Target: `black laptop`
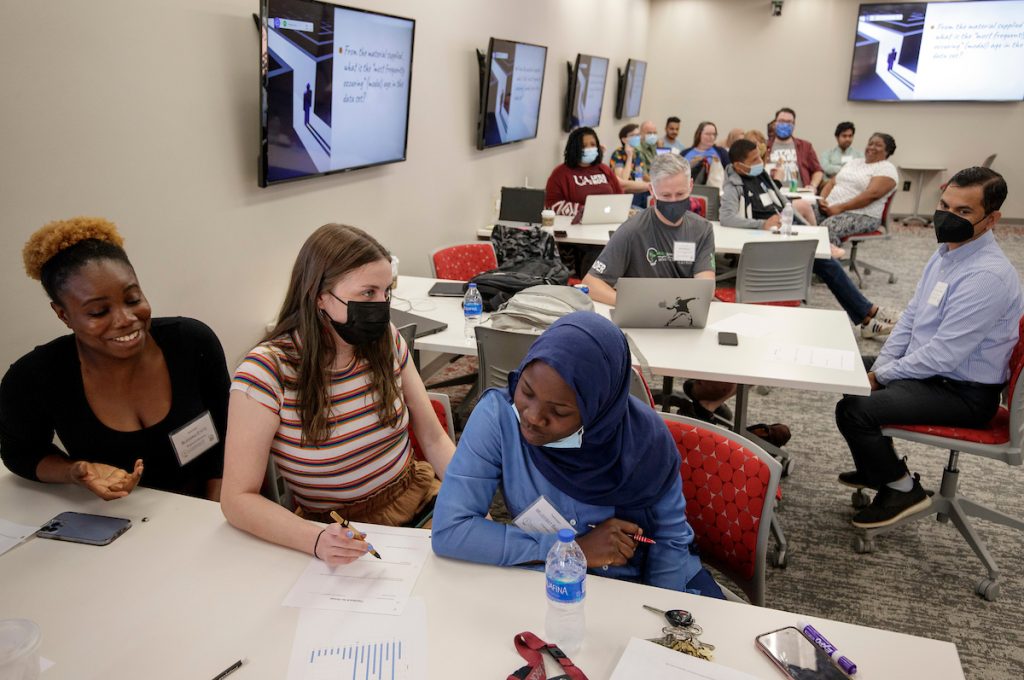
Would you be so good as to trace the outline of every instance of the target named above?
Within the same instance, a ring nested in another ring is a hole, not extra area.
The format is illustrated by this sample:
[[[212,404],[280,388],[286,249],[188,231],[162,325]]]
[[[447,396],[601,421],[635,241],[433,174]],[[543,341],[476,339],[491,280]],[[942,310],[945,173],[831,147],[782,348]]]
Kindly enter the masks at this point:
[[[391,308],[390,313],[391,321],[397,329],[412,324],[416,324],[416,336],[417,338],[437,333],[444,330],[448,327],[447,323],[442,322]]]

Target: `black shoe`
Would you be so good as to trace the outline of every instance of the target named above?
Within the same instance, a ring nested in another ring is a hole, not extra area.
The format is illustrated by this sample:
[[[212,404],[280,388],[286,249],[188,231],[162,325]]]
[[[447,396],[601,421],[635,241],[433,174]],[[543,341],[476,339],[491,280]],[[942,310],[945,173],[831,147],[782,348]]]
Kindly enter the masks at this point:
[[[882,485],[871,504],[853,516],[852,523],[855,527],[867,529],[883,527],[893,524],[907,516],[930,507],[931,499],[922,487],[919,480],[919,475],[915,474],[912,489],[907,492],[901,492],[893,489],[887,485]]]
[[[863,489],[865,488],[877,491],[879,487],[875,483],[868,480],[867,476],[862,474],[856,470],[840,473],[837,480],[842,484],[857,489]]]

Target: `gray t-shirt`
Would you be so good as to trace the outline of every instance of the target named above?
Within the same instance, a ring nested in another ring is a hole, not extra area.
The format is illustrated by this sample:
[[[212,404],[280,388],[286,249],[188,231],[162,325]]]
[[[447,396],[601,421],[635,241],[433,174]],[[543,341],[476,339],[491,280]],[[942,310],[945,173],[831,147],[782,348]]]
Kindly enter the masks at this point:
[[[711,223],[692,212],[687,212],[681,225],[677,227],[666,226],[657,216],[652,206],[633,216],[617,229],[588,272],[614,287],[619,278],[693,278],[696,273],[715,270],[713,229]]]

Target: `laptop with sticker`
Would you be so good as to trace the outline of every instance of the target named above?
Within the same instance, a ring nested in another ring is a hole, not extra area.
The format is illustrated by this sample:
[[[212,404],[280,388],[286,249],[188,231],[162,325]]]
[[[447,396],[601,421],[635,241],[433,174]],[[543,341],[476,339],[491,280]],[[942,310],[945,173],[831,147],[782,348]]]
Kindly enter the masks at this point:
[[[620,278],[616,283],[617,303],[611,314],[612,319],[620,328],[689,328],[700,329],[705,327],[711,302],[714,296],[715,282],[707,279],[661,278]]]

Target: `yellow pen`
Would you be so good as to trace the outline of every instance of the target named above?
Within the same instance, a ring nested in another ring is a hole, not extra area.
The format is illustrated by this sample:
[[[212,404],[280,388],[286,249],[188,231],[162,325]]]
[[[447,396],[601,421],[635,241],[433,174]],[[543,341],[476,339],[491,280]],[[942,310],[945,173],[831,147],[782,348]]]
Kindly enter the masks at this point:
[[[360,540],[365,540],[366,534],[353,527],[348,520],[339,515],[336,511],[331,511],[330,516],[343,527],[347,528],[351,528],[360,535]],[[378,559],[382,559],[380,554],[371,546],[368,552]]]

